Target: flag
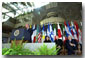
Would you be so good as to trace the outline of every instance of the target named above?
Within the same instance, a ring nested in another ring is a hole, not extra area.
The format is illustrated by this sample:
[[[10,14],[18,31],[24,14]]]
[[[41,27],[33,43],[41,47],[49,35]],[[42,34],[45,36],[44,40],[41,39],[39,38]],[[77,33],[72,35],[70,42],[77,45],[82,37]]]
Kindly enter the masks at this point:
[[[32,25],[30,25],[30,28],[32,28]]]
[[[37,30],[34,30],[32,36],[32,42],[35,43],[36,41],[36,34]]]
[[[65,30],[64,24],[62,24],[62,39],[65,43],[66,38],[64,34]]]
[[[35,27],[35,23],[32,27],[32,31],[33,30],[37,29]]]
[[[41,43],[41,31],[38,35],[38,43]]]
[[[75,27],[77,34],[77,38],[79,42],[79,34],[78,29],[79,29],[78,25],[76,21],[74,21]]]
[[[71,28],[69,23],[67,21],[67,24],[64,20],[65,29],[66,37],[70,36],[69,35],[73,38],[71,39],[74,39],[72,33],[71,32]]]
[[[69,22],[67,22],[67,26],[69,33],[72,38],[73,40],[74,38],[72,34],[71,29]]]
[[[37,23],[37,27],[36,38],[36,42],[38,42],[38,38],[39,30],[39,25]]]
[[[80,22],[81,27],[82,26],[82,22]]]
[[[50,38],[53,43],[54,41],[54,35],[51,23],[50,26]]]
[[[79,35],[79,43],[82,44],[82,37],[80,29],[78,29]]]
[[[65,21],[64,20],[65,29],[66,37],[68,37],[70,35],[72,37],[71,31],[70,33],[69,30]]]
[[[35,43],[36,41],[36,33],[37,31],[34,24],[32,27],[33,33],[31,37],[32,38],[32,42]]]
[[[44,25],[43,23],[42,35],[42,43],[43,43],[45,39],[45,34]]]
[[[38,43],[41,43],[41,25],[39,28],[38,39]]]
[[[66,23],[64,20],[65,30],[66,37],[70,36],[69,35],[69,34]]]
[[[71,28],[73,32],[74,39],[78,40],[77,39],[77,35],[73,22],[71,20]]]
[[[59,23],[57,23],[58,25],[57,24],[58,30],[58,35],[59,39],[62,39],[62,34],[61,29],[59,25]]]
[[[50,36],[50,26],[48,22],[47,34],[47,36],[51,37]]]
[[[53,27],[54,35],[54,41],[56,38],[56,34],[57,36],[56,29],[56,25],[54,23]]]

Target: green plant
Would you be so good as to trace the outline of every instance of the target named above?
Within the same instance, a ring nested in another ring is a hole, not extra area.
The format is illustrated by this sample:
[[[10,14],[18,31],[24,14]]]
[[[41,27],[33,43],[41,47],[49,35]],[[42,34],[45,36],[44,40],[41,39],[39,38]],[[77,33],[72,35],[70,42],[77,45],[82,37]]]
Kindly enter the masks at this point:
[[[56,46],[55,46],[51,48],[47,48],[47,45],[43,44],[42,46],[32,53],[34,53],[34,55],[57,55],[59,48],[56,50]]]
[[[11,46],[8,50],[8,48],[3,48],[2,51],[2,55],[31,55],[32,52],[28,49],[22,47],[24,46],[20,44],[19,43],[16,47],[15,43],[15,39],[13,42],[12,48]]]
[[[12,47],[8,49],[9,48],[3,48],[2,51],[2,55],[57,55],[59,49],[56,50],[56,46],[55,46],[51,48],[47,48],[47,45],[43,44],[41,47],[34,51],[30,51],[30,50],[26,48],[22,48],[25,46],[20,44],[19,43],[16,47],[15,43],[15,39],[13,42],[13,46]]]

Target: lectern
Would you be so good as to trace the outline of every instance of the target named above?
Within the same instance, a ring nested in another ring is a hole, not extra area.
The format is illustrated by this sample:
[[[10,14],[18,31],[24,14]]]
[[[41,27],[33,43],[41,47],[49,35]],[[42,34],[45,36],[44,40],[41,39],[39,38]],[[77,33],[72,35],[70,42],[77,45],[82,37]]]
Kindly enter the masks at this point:
[[[10,36],[11,42],[11,46],[12,46],[14,39],[16,44],[16,45],[21,44],[23,43],[21,42],[25,41],[23,40],[31,42],[31,38],[28,36],[32,36],[30,34],[30,32],[27,32],[29,31],[24,28],[18,28],[20,29],[16,29],[12,30],[11,37]]]

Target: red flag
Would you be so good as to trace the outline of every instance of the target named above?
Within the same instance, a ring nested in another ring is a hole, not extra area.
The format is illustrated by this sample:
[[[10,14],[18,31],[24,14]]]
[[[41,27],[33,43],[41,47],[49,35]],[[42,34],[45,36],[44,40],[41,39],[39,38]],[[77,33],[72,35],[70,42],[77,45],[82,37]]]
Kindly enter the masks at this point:
[[[59,22],[58,24],[58,36],[61,40],[62,39],[62,35],[60,25],[59,27]]]
[[[33,43],[37,42],[36,41],[36,36],[34,36]]]

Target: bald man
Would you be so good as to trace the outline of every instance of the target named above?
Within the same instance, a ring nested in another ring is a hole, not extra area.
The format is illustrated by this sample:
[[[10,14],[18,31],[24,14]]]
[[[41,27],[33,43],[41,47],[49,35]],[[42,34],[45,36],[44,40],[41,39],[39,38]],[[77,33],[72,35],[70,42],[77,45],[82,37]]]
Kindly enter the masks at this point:
[[[66,47],[68,51],[68,55],[76,54],[75,53],[75,49],[76,51],[77,47],[78,44],[76,40],[71,38],[71,36],[68,36],[68,39],[66,41]]]

